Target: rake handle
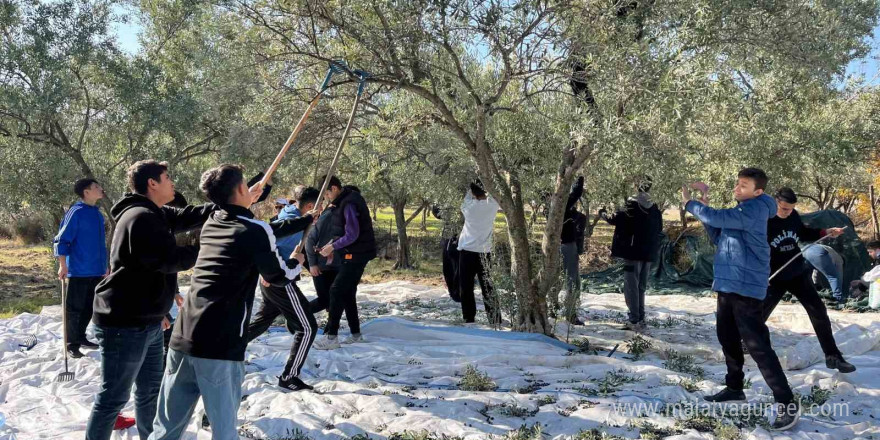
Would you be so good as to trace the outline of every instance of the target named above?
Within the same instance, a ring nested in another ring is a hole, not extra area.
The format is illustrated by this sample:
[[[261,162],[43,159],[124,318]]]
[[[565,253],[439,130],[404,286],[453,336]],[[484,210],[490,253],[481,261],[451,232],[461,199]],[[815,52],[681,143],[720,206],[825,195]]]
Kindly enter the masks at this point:
[[[358,92],[351,111],[349,119],[332,161],[328,169],[321,187],[319,193],[315,206],[321,206],[324,200],[325,192],[329,185],[329,181],[335,172],[344,146],[349,136],[362,95],[364,82],[362,81],[359,85]],[[300,242],[294,250],[292,254],[300,253],[303,251],[304,245],[313,224],[309,224],[303,232],[302,238]]]
[[[62,325],[63,343],[62,350],[64,358],[65,368],[65,373],[69,372],[68,365],[67,342],[68,344],[67,319],[66,301],[67,299],[67,288],[68,284],[66,279],[62,279],[61,282],[62,306]]]

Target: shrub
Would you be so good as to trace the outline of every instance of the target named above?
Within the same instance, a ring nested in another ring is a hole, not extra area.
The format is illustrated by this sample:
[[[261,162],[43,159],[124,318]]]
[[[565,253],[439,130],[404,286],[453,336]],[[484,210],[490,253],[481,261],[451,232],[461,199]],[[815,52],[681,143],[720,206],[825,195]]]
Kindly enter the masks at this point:
[[[464,391],[492,392],[496,390],[497,386],[488,375],[480,371],[472,365],[467,365],[462,378],[459,383],[459,388]]]
[[[32,245],[41,243],[46,240],[46,235],[45,230],[41,221],[39,218],[29,217],[25,217],[17,220],[14,224],[14,235],[25,244]]]

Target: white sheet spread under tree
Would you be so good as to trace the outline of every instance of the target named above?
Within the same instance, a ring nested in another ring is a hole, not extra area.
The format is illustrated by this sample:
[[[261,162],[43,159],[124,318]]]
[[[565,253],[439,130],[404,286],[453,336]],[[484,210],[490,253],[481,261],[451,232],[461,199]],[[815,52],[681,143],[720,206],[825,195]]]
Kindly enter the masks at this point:
[[[742,425],[742,438],[841,439],[880,438],[880,325],[876,314],[830,313],[839,347],[859,371],[847,375],[828,370],[805,312],[799,304],[781,304],[769,321],[773,340],[795,392],[812,398],[827,397],[826,407],[846,403],[847,415],[827,417],[820,414],[805,416],[793,432],[771,434],[756,421],[733,416],[724,422],[691,416],[637,415],[683,401],[699,402],[702,395],[722,387],[725,369],[714,327],[715,298],[677,295],[649,296],[646,309],[651,330],[642,340],[651,345],[641,359],[632,361],[631,334],[618,329],[626,311],[622,294],[583,295],[581,314],[588,325],[575,328],[570,336],[572,343],[588,338],[595,351],[580,352],[572,346],[540,335],[493,331],[486,326],[463,326],[459,306],[446,297],[445,290],[403,282],[361,286],[358,296],[365,325],[362,331],[369,342],[331,351],[311,351],[302,378],[316,387],[317,392],[284,393],[275,386],[288,354],[292,336],[279,326],[250,344],[239,421],[242,438],[277,439],[307,438],[322,439],[349,438],[363,433],[376,440],[409,430],[469,439],[502,438],[512,432],[542,433],[540,438],[567,438],[596,429],[592,434],[630,438],[659,434],[652,438],[707,439],[730,434],[730,422]],[[99,352],[90,350],[85,358],[70,361],[77,378],[69,383],[53,382],[62,369],[60,307],[45,307],[40,315],[23,314],[0,322],[0,411],[7,420],[0,428],[0,440],[81,439],[100,379]],[[497,388],[493,392],[461,391],[458,386],[468,365],[487,375]],[[771,401],[770,393],[751,359],[747,357],[747,395],[751,402]],[[210,439],[210,431],[201,428],[201,403],[183,438]],[[32,333],[40,341],[31,351],[21,351],[18,343]],[[114,438],[137,439],[136,428],[114,433]],[[566,324],[557,323],[558,336],[565,340]],[[641,404],[628,412],[619,410],[621,404]],[[309,282],[301,283],[308,296],[314,294]],[[621,345],[611,358],[606,355],[615,344]],[[133,414],[132,401],[123,412]],[[487,321],[480,307],[478,320]]]

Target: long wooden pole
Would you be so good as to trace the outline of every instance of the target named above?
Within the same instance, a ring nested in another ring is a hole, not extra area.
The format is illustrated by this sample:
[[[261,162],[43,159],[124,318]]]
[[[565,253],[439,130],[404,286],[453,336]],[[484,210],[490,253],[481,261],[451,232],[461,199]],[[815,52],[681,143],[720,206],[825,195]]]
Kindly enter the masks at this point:
[[[297,124],[281,150],[265,173],[264,177],[259,182],[260,187],[264,187],[269,180],[280,165],[284,157],[296,139],[303,128],[307,119],[320,100],[326,90],[333,75],[340,68],[331,64],[331,66],[319,91],[311,101],[309,105]]]
[[[330,178],[334,175],[345,144],[349,136],[363,92],[365,77],[362,75],[357,94],[347,124],[333,158],[327,170],[324,180],[320,189],[318,198],[315,204],[317,208],[323,204],[325,192],[329,185]],[[293,252],[293,254],[302,253],[305,241],[311,229],[312,225],[310,223],[304,231],[300,242]]]

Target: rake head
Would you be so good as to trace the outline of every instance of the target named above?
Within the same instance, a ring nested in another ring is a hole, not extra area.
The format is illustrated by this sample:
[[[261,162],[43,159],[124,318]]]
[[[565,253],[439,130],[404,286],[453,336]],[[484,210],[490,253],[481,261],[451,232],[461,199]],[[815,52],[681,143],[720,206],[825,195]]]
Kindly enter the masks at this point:
[[[65,372],[59,373],[59,374],[56,378],[56,382],[69,382],[75,379],[75,372],[66,371]]]
[[[329,63],[329,71],[335,74],[345,72],[347,69],[347,65],[344,60],[334,60]]]
[[[18,344],[22,351],[28,351],[32,349],[37,343],[37,336],[33,334],[29,334],[23,341]]]
[[[367,79],[371,76],[370,73],[363,70],[355,70],[351,73],[359,77],[358,95],[360,96],[363,92]]]

